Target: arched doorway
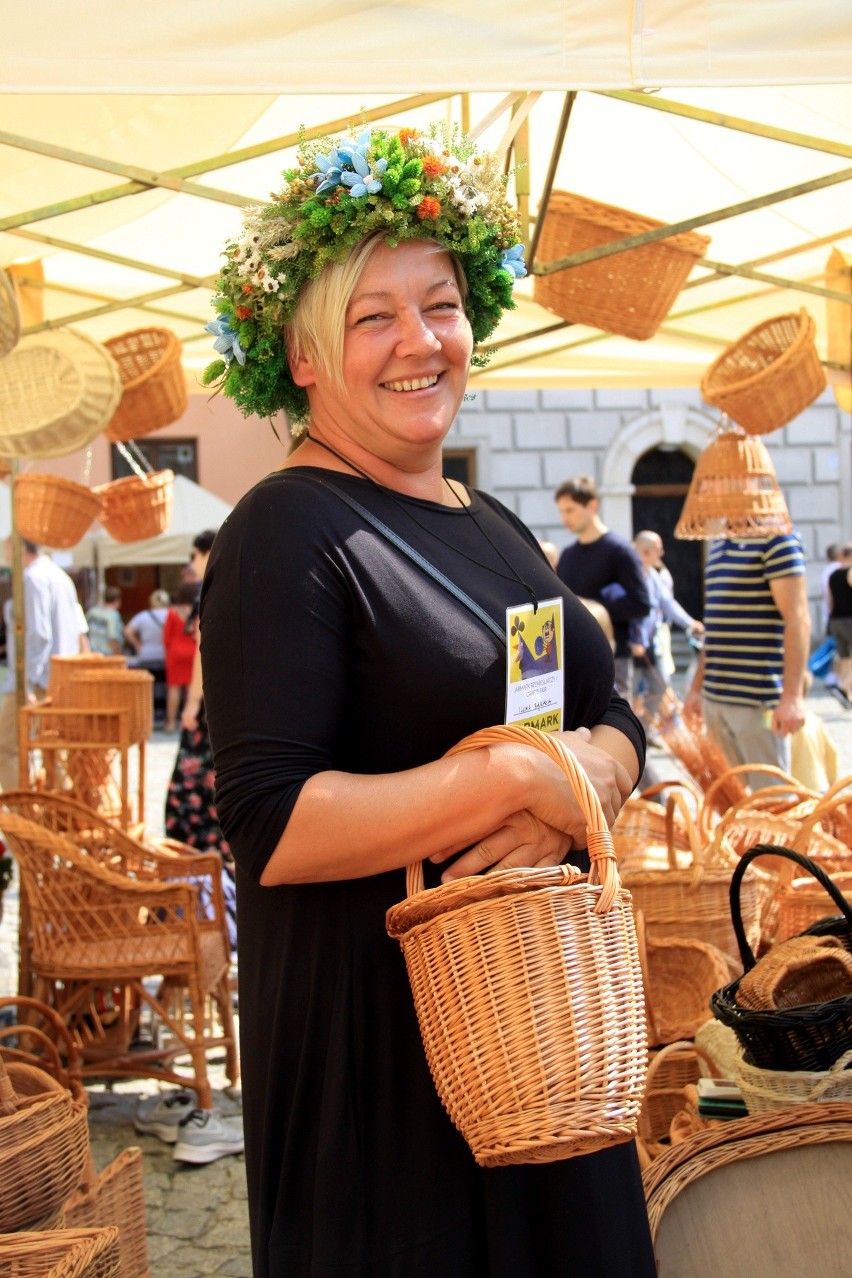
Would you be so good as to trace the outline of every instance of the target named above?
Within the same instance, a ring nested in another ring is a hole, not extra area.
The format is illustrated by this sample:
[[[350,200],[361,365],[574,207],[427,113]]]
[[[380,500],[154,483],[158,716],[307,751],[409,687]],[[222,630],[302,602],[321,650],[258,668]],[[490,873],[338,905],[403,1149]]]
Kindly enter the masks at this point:
[[[692,617],[703,617],[703,578],[704,542],[677,540],[674,533],[692,477],[694,462],[682,449],[668,445],[651,448],[639,458],[632,471],[632,526],[635,533],[648,528],[662,537],[665,549],[665,560],[674,582],[675,597]]]

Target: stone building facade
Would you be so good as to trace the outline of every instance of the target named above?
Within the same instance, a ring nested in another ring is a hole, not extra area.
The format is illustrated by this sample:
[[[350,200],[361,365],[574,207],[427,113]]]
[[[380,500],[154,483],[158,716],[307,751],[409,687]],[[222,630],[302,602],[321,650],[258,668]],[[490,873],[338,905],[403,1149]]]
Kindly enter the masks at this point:
[[[688,473],[719,421],[719,413],[702,402],[699,391],[686,388],[649,390],[612,388],[596,390],[561,389],[480,391],[463,406],[446,447],[466,459],[475,483],[501,499],[540,537],[563,547],[571,538],[559,520],[552,493],[562,480],[578,474],[593,474],[601,494],[601,515],[607,525],[629,539],[633,534],[637,492],[636,475],[650,457],[657,456],[656,475],[664,480],[669,469]],[[830,390],[788,425],[762,438],[770,453],[795,526],[802,539],[809,563],[808,584],[816,638],[823,632],[820,611],[820,576],[826,561],[826,547],[833,542],[852,540],[852,420],[838,408]],[[669,497],[668,528],[657,527],[664,537],[679,597],[698,588],[688,559],[681,561],[681,581],[670,558],[679,554],[669,533],[684,498],[679,494],[673,507]],[[680,543],[691,550],[700,575],[703,543]],[[648,489],[654,493],[671,486],[663,482]]]

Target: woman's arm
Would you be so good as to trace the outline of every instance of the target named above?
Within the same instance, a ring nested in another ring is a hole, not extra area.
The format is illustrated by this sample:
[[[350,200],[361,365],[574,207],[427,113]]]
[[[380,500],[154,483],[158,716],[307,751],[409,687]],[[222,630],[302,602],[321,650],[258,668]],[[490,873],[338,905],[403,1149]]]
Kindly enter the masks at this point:
[[[444,879],[462,877],[489,868],[558,864],[573,847],[585,847],[585,821],[562,770],[546,754],[521,744],[507,743],[445,758],[403,773],[364,776],[328,771],[313,776],[303,787],[287,826],[260,879],[263,885],[359,877],[405,866],[412,861],[430,858],[438,864],[467,848],[446,872]],[[561,736],[582,763],[601,801],[607,822],[611,824],[636,781],[640,765],[631,742],[618,730],[604,725]]]

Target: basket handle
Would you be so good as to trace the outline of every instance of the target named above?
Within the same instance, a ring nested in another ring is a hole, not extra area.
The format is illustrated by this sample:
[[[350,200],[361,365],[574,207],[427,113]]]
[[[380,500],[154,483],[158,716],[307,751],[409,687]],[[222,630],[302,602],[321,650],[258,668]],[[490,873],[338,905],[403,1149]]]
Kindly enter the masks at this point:
[[[8,1073],[2,1056],[0,1056],[0,1115],[8,1116],[16,1113],[18,1108],[16,1094]]]
[[[793,861],[810,874],[824,887],[852,931],[852,907],[834,883],[818,864],[802,854],[789,848],[768,844],[758,844],[742,855],[734,870],[730,885],[730,902],[732,922],[745,972],[749,971],[757,962],[747,939],[743,925],[740,904],[740,885],[745,872],[751,862],[761,856],[778,856]]]
[[[581,765],[571,751],[556,736],[517,724],[494,726],[477,731],[463,739],[446,752],[446,756],[513,741],[533,747],[547,754],[562,768],[585,818],[591,867],[588,877],[589,884],[600,885],[602,890],[594,909],[595,913],[607,913],[615,903],[620,886],[614,845],[599,798]],[[406,868],[406,890],[409,897],[424,889],[423,864],[419,860]]]
[[[683,819],[687,834],[696,880],[700,879],[704,870],[704,851],[702,842],[699,836],[693,816],[682,794],[676,791],[667,796],[665,811],[666,841],[669,866],[674,870],[678,869],[677,859],[674,843],[674,818],[676,809]]]
[[[811,1090],[807,1098],[808,1102],[818,1101],[822,1099],[826,1092],[830,1092],[833,1086],[840,1082],[848,1082],[848,1078],[844,1078],[844,1073],[852,1064],[852,1049],[849,1049],[837,1060]]]
[[[734,778],[740,778],[749,773],[757,773],[775,778],[780,782],[787,785],[794,794],[801,794],[803,789],[798,781],[776,765],[756,763],[752,764],[733,765],[710,781],[705,790],[700,821],[702,830],[709,835],[713,823],[715,795]],[[747,805],[757,792],[751,791],[747,788],[747,792],[739,802]]]

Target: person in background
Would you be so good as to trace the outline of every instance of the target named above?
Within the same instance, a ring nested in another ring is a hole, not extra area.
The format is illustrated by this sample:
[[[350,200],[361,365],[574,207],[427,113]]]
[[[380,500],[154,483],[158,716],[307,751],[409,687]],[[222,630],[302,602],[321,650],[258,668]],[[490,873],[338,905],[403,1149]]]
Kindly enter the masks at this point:
[[[704,644],[685,704],[685,711],[701,718],[731,764],[770,763],[790,772],[790,737],[804,725],[803,681],[809,652],[810,619],[805,580],[806,565],[801,543],[795,532],[772,537],[743,540],[718,540],[711,544],[705,570]],[[753,789],[773,783],[772,778],[758,772],[746,774]]]
[[[632,547],[622,538],[608,529],[600,517],[598,493],[593,478],[585,475],[564,481],[556,491],[555,498],[563,523],[576,537],[576,541],[561,552],[557,567],[557,575],[577,596],[590,599],[604,606],[610,615],[615,636],[615,684],[620,694],[629,700],[633,691],[634,666],[630,643],[629,624],[648,615],[651,604],[640,561]]]
[[[165,730],[170,733],[176,730],[184,698],[190,684],[196,652],[198,647],[193,626],[187,626],[191,614],[197,607],[199,585],[186,582],[179,586],[174,603],[170,609],[163,630],[167,689]]]
[[[558,548],[553,542],[546,540],[539,540],[539,546],[553,569],[556,571],[559,558],[559,552]]]
[[[90,608],[86,615],[89,633],[89,641],[92,652],[103,655],[120,655],[123,649],[124,639],[124,626],[120,612],[122,596],[120,588],[112,585],[105,588],[103,603]]]
[[[168,592],[157,588],[149,596],[149,607],[135,614],[124,628],[124,637],[133,654],[128,661],[128,666],[149,669],[155,675],[164,671],[165,657],[163,642],[163,629],[169,609],[170,599]]]
[[[836,652],[833,670],[835,674],[835,684],[829,685],[829,691],[848,709],[852,709],[852,544],[847,543],[838,551],[838,562],[828,577],[827,592],[829,607],[827,635],[835,640]]]
[[[561,770],[542,751],[514,742],[444,758],[460,737],[505,720],[513,610],[547,603],[562,613],[557,719],[612,821],[635,781],[645,752],[641,726],[613,688],[613,656],[599,626],[554,574],[531,531],[494,497],[442,477],[442,448],[462,402],[474,348],[494,327],[523,268],[516,221],[496,157],[477,157],[464,135],[377,128],[343,141],[312,139],[280,198],[249,218],[244,237],[230,247],[217,302],[216,349],[235,356],[208,369],[245,412],[286,413],[308,432],[298,450],[240,501],[217,535],[202,588],[201,647],[220,819],[237,861],[241,1031],[247,1179],[255,1277],[439,1278],[652,1278],[655,1268],[635,1148],[631,1143],[548,1164],[480,1169],[443,1108],[430,1076],[400,947],[385,931],[386,910],[405,897],[405,865],[423,861],[428,887],[500,867],[587,863],[584,823]],[[428,575],[371,523],[375,519],[443,574],[446,586]],[[607,1216],[618,1202],[617,1229]]]
[[[640,715],[648,732],[670,682],[670,677],[663,667],[659,640],[660,630],[664,624],[677,624],[690,636],[704,635],[704,627],[702,622],[691,617],[675,599],[660,574],[664,550],[662,538],[651,530],[642,530],[634,537],[633,546],[640,560],[651,604],[651,610],[646,616],[631,624],[631,648],[637,670],[635,692],[642,697],[642,711]]]
[[[81,650],[81,611],[75,586],[70,576],[33,542],[21,539],[23,569],[26,701],[33,703],[45,699],[49,682],[51,656],[76,656]],[[0,785],[5,791],[19,785],[17,700],[15,689],[15,666],[13,606],[11,597],[4,606],[8,666],[3,686],[3,696],[0,708]]]

